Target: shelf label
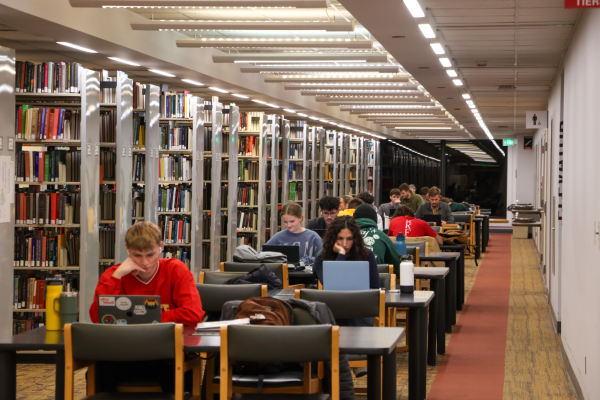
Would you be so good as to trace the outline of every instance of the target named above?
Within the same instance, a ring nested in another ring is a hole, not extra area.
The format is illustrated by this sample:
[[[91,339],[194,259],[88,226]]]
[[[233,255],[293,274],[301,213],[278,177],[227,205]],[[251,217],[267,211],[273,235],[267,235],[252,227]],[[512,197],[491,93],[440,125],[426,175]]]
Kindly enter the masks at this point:
[[[122,157],[126,157],[126,147],[128,146],[122,146]]]
[[[128,156],[131,157],[132,157],[132,146],[129,146],[128,149]]]
[[[95,144],[95,150],[94,148],[95,156],[99,156],[100,152],[99,144]]]
[[[87,144],[87,155],[92,155],[92,148],[91,144]]]

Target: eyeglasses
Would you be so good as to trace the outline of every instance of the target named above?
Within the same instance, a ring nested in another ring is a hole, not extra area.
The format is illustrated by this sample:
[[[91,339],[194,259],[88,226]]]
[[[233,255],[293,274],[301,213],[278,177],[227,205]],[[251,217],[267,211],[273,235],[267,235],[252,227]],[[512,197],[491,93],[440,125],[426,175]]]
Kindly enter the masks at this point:
[[[325,212],[321,211],[321,214],[324,216],[330,217],[335,216],[337,216],[338,212],[337,210],[333,212]]]

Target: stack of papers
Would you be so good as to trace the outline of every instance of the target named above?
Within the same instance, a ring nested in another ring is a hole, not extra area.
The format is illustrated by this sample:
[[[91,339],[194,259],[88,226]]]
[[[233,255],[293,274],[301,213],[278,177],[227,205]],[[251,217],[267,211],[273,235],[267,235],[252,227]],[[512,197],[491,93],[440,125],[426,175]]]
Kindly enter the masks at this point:
[[[207,322],[197,324],[196,329],[197,332],[219,332],[221,326],[240,325],[250,325],[250,318],[242,318],[244,319],[239,319],[223,321]]]

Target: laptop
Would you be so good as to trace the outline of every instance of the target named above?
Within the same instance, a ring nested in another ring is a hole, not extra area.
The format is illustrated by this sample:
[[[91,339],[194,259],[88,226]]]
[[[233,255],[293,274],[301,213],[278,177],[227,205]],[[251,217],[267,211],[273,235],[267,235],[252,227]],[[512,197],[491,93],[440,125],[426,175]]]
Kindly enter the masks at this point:
[[[313,229],[311,230],[318,234],[322,239],[326,231],[326,229]]]
[[[323,261],[323,290],[370,290],[369,264],[368,261]]]
[[[300,261],[299,246],[291,245],[292,246],[284,245],[264,245],[261,251],[268,252],[278,252],[286,255],[288,264],[299,264]]]
[[[437,226],[441,226],[442,224],[442,218],[440,214],[435,215],[431,214],[432,215],[423,215],[421,219],[427,222],[431,222],[436,223]]]
[[[98,295],[98,310],[99,322],[103,324],[114,324],[119,325],[161,323],[161,309],[160,296],[136,295]]]

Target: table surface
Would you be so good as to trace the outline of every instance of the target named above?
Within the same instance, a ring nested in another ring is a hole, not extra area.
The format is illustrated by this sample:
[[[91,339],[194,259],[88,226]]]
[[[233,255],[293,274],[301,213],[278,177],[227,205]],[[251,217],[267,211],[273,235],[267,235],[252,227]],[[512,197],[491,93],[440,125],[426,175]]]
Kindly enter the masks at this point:
[[[449,268],[445,267],[414,267],[414,274],[415,278],[420,279],[442,279],[446,277],[449,272]]]
[[[412,294],[394,293],[386,293],[385,299],[385,303],[386,307],[414,308],[427,307],[432,300],[435,295],[433,291],[416,291]]]
[[[388,354],[394,349],[405,334],[405,328],[359,327],[340,327],[340,354],[364,354],[383,355]],[[0,340],[0,351],[39,350],[62,350],[64,347],[63,332],[57,331],[46,331],[46,327],[43,327]],[[190,352],[220,352],[220,336],[191,336],[195,331],[193,327],[185,326],[184,331],[184,350]]]
[[[460,252],[430,252],[428,257],[454,257],[455,259],[459,259],[461,254]]]

